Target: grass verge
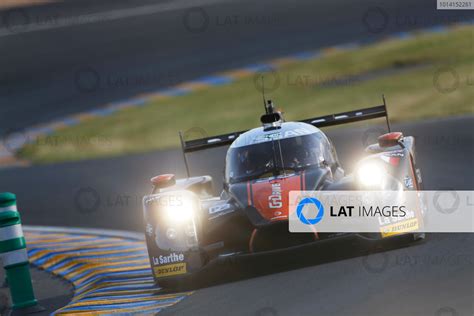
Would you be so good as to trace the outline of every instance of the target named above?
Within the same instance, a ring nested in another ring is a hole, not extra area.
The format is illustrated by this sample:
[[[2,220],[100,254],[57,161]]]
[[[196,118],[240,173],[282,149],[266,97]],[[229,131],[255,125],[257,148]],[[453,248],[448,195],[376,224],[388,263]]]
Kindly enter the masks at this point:
[[[274,73],[266,75],[267,99],[273,99],[276,105],[284,111],[287,120],[295,120],[381,104],[381,93],[386,96],[392,122],[473,113],[474,86],[474,61],[473,40],[474,26],[459,26],[445,33],[433,34],[420,33],[409,39],[387,40],[350,51],[338,51],[326,52],[321,58],[293,63],[279,67]],[[63,129],[50,136],[41,138],[19,150],[19,156],[35,163],[46,163],[130,154],[180,146],[177,134],[179,130],[188,131],[189,137],[198,137],[251,128],[259,125],[259,117],[263,110],[259,85],[255,83],[256,76],[252,75],[240,79],[230,84],[196,91],[189,95],[154,101],[138,108],[125,109],[110,116],[90,120],[73,127]]]

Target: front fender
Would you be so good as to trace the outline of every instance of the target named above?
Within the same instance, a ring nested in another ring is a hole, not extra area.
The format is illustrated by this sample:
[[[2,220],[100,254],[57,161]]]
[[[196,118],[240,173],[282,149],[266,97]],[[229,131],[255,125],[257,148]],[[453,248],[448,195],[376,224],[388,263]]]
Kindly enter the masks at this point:
[[[145,232],[147,248],[151,266],[155,280],[157,283],[160,279],[173,278],[179,276],[188,275],[202,268],[205,263],[205,258],[199,244],[202,234],[202,222],[199,197],[195,193],[185,190],[175,190],[150,195],[143,197],[143,211],[145,223]]]

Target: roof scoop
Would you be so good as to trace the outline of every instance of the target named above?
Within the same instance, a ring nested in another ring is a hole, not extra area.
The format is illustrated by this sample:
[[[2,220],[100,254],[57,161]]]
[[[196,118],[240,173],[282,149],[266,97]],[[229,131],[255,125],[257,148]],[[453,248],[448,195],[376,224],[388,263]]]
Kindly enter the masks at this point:
[[[281,112],[277,111],[274,110],[274,106],[272,101],[268,100],[265,106],[266,114],[262,115],[260,119],[261,122],[265,131],[267,130],[276,129],[281,127],[281,123],[284,121]]]

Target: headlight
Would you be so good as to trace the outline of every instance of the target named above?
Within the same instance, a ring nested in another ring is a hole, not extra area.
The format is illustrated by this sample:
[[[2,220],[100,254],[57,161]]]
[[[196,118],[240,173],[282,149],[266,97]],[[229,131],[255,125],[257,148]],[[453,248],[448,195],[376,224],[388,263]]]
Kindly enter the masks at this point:
[[[167,251],[178,251],[182,252],[194,249],[199,245],[199,229],[200,217],[199,213],[201,208],[199,197],[195,194],[189,191],[183,190],[178,191],[164,192],[154,196],[156,201],[153,207],[153,216],[151,216],[155,221],[155,241],[158,248]]]
[[[196,210],[196,206],[193,200],[186,196],[178,196],[174,202],[167,205],[163,207],[163,212],[165,215],[167,220],[174,223],[180,223],[189,221],[193,219]]]
[[[385,175],[385,169],[380,165],[373,162],[367,162],[358,167],[357,173],[357,178],[360,183],[365,186],[370,187],[377,186],[381,185],[384,179]]]

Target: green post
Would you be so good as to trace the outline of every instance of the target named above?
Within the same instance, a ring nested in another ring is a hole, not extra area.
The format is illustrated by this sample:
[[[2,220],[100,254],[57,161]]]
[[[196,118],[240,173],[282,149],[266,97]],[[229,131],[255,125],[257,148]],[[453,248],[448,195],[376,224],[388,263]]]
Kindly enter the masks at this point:
[[[16,196],[11,193],[0,193],[0,254],[4,268],[5,268],[13,304],[13,313],[17,310],[21,310],[38,311],[39,306],[34,294],[29,268],[29,264],[25,240],[22,229],[20,215],[17,210],[16,201]]]

